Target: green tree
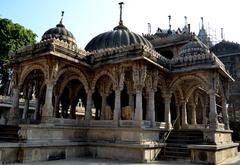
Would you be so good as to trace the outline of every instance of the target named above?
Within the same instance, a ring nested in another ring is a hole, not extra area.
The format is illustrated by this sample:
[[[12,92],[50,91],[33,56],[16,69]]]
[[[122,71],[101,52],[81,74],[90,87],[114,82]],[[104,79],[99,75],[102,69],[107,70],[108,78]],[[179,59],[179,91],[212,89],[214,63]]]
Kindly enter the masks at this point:
[[[31,44],[35,43],[36,41],[36,37],[37,35],[30,30],[25,28],[26,27],[19,25],[21,24],[14,23],[10,20],[5,18],[0,18],[0,94],[6,94],[7,88],[8,90],[9,78],[9,69],[3,65],[9,62],[8,52],[10,51],[14,51],[21,47]]]

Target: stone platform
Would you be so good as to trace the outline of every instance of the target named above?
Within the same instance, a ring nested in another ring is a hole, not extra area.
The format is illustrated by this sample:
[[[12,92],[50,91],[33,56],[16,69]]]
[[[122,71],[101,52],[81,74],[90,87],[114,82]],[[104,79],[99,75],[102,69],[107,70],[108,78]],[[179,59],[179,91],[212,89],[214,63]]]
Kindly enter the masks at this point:
[[[133,162],[148,162],[154,160],[165,144],[159,142],[159,129],[128,128],[113,128],[81,127],[46,125],[20,125],[21,128],[19,132],[20,139],[20,143],[4,143],[0,144],[0,157],[1,163],[22,162],[30,162],[51,160],[60,159],[70,159],[80,157],[102,158],[116,160],[123,160]]]
[[[104,159],[100,159],[82,158],[76,158],[78,159],[65,160],[61,160],[45,161],[30,163],[25,163],[25,165],[43,165],[41,164],[48,165],[67,165],[65,164],[72,165],[80,165],[78,164],[85,165],[120,165],[118,164],[125,165],[146,165],[149,163],[132,163],[120,161]],[[153,165],[177,165],[181,164],[188,165],[193,165],[193,163],[191,163],[188,161],[183,160],[180,160],[176,161],[155,161],[150,164]],[[240,165],[240,154],[238,153],[239,154],[235,157],[227,160],[220,164],[223,165]],[[15,163],[13,164],[8,164],[11,165],[22,165],[22,163]]]

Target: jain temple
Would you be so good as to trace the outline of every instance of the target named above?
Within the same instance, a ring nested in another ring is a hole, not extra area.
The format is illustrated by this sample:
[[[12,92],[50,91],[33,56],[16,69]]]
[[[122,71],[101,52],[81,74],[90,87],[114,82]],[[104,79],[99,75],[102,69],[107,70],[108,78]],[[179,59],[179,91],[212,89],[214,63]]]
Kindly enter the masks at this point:
[[[205,30],[203,26],[198,35],[192,32],[189,23],[177,30],[172,30],[170,25],[168,30],[157,29],[155,34],[140,35],[133,32],[124,23],[122,17],[122,3],[120,3],[120,15],[119,24],[108,31],[102,33],[91,39],[84,49],[78,48],[74,35],[64,26],[62,18],[55,27],[49,29],[43,34],[40,42],[19,49],[15,52],[9,54],[11,61],[10,65],[13,73],[11,81],[11,105],[6,113],[1,118],[0,155],[0,163],[27,162],[85,157],[119,160],[129,162],[149,162],[157,160],[173,160],[184,159],[194,163],[218,164],[238,154],[238,144],[232,141],[232,131],[229,126],[228,105],[230,94],[230,85],[235,81],[224,64],[210,48],[209,38],[204,38]],[[221,53],[221,49],[214,48]]]

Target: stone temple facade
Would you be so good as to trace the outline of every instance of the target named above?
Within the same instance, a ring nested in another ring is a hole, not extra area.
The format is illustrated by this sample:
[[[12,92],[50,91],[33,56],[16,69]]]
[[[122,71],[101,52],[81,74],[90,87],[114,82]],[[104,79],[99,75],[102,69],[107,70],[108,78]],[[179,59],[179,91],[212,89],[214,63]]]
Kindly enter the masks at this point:
[[[183,137],[172,141],[181,140],[189,141],[184,148],[189,155],[183,155],[182,158],[190,159],[194,163],[205,163],[216,164],[236,155],[238,145],[232,142],[228,119],[226,103],[229,93],[229,83],[233,80],[226,70],[224,64],[189,30],[179,33],[158,30],[156,34],[143,36],[130,31],[123,23],[121,16],[119,23],[113,30],[100,34],[92,39],[84,49],[79,49],[72,33],[66,29],[61,20],[57,26],[46,31],[42,36],[42,40],[38,43],[21,48],[11,55],[11,66],[13,70],[12,86],[13,102],[8,117],[7,126],[17,126],[19,141],[15,143],[5,143],[0,145],[0,158],[2,163],[15,162],[28,162],[61,158],[69,159],[74,157],[85,156],[100,158],[115,159],[138,162],[146,162],[154,160],[167,158],[167,151],[174,156],[174,152],[168,151],[171,138],[175,135]],[[29,103],[34,99],[36,107],[32,114],[29,110]],[[25,101],[24,108],[19,111],[19,101],[22,97]],[[187,137],[182,135],[191,134]]]
[[[225,64],[226,68],[234,79],[235,81],[230,83],[229,96],[229,108],[228,106],[229,112],[229,120],[232,122],[240,122],[240,101],[239,103],[240,97],[240,87],[239,89],[240,83],[240,57],[239,59],[240,51],[240,45],[237,43],[230,42],[225,40],[222,40],[221,42],[212,47],[211,46],[211,51],[213,51],[224,64]]]

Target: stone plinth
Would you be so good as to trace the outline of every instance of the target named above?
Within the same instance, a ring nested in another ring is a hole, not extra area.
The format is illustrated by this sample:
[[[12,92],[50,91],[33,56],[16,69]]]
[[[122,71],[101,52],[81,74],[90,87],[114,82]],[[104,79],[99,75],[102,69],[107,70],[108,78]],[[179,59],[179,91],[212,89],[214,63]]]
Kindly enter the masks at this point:
[[[148,162],[156,159],[161,150],[164,146],[164,144],[159,142],[159,129],[141,128],[125,128],[117,127],[119,128],[93,127],[62,126],[41,124],[39,125],[20,125],[21,128],[19,134],[21,141],[16,146],[0,147],[0,159],[3,163],[7,162],[30,162],[47,160],[58,159],[67,159],[77,157],[89,156],[95,158],[102,158],[128,161],[135,162]],[[8,160],[7,157],[11,157],[12,158]]]
[[[199,145],[191,145],[187,146],[191,149],[191,161],[194,163],[216,164],[218,164],[224,161],[228,158],[234,157],[237,155],[238,149],[238,143],[233,143],[232,140],[231,136],[232,132],[231,130],[205,130],[204,132],[203,130],[205,144]]]
[[[231,143],[232,141],[232,136],[231,136],[233,131],[231,130],[205,130],[204,132],[203,130],[204,136],[204,140],[206,143],[213,144],[224,144]]]
[[[190,145],[187,147],[191,149],[191,162],[194,163],[214,164],[218,164],[221,163],[227,159],[233,157],[237,156],[238,152],[238,148],[237,150],[239,144],[237,143],[231,143],[227,144],[209,145]]]

